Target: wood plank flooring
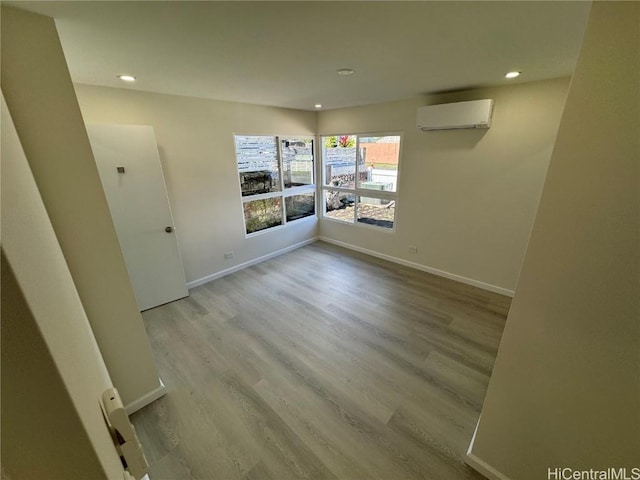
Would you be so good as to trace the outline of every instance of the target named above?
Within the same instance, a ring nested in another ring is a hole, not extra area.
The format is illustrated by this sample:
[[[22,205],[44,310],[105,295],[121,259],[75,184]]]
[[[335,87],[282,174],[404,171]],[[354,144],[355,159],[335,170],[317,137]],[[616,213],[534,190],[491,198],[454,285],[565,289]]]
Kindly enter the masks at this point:
[[[443,479],[483,479],[462,461],[479,415],[511,299],[324,243],[316,243],[193,289],[190,297],[144,312],[143,316],[162,378],[169,394],[131,416],[151,466],[151,480],[214,479],[264,480],[309,479]]]

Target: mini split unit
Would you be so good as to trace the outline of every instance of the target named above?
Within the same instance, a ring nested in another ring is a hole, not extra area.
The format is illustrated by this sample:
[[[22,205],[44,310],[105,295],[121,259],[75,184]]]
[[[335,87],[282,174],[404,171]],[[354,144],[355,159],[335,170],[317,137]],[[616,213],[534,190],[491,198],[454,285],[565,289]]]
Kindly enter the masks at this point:
[[[417,127],[424,131],[481,128],[488,129],[491,125],[494,102],[492,99],[483,99],[481,100],[469,101],[435,105],[422,107],[418,108],[417,115]]]

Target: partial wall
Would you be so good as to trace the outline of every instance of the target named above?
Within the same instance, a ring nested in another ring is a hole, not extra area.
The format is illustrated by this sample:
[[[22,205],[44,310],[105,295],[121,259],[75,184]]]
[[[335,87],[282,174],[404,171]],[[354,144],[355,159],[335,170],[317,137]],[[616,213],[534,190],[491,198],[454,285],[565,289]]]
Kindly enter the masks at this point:
[[[490,478],[530,479],[553,478],[575,478],[570,470],[560,476],[557,469],[595,470],[616,469],[615,477],[610,474],[606,478],[632,478],[640,474],[640,54],[640,4],[636,2],[594,2],[580,57],[572,81],[530,243],[497,358],[475,438],[469,454],[469,463],[491,474]],[[626,477],[618,469],[627,468]],[[605,478],[600,474],[588,478]]]
[[[2,6],[1,30],[2,64],[1,79],[3,92],[36,183],[113,382],[118,389],[125,404],[130,404],[157,390],[160,384],[146,333],[136,303],[72,84],[54,22],[51,18]]]
[[[89,478],[94,479],[122,479],[123,469],[99,404],[103,390],[113,387],[34,180],[3,99],[2,104],[2,263],[0,267],[1,281],[1,408],[2,424],[1,435],[2,477],[24,480]]]

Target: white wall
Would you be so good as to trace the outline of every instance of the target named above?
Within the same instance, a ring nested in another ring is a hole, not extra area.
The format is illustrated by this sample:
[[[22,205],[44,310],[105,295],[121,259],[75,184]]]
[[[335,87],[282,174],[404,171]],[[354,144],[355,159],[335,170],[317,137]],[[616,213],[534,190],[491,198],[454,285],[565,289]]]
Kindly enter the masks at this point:
[[[1,302],[2,310],[1,347],[2,375],[2,449],[3,477],[25,480],[87,478],[96,479],[123,478],[123,469],[103,416],[99,403],[103,390],[113,387],[80,300],[6,107],[2,101],[2,281]]]
[[[251,238],[245,238],[240,190],[234,148],[234,133],[255,134],[283,134],[314,135],[316,128],[316,113],[311,112],[194,98],[84,85],[76,85],[77,96],[86,123],[140,124],[154,126],[184,264],[187,282],[195,281],[317,236],[317,222],[312,218],[302,220],[275,231],[267,231]],[[224,260],[224,252],[235,252],[234,259]]]
[[[503,293],[514,290],[534,218],[568,87],[568,78],[440,95],[416,99],[318,113],[318,130],[320,134],[398,131],[404,131],[400,172],[396,233],[392,234],[361,226],[355,227],[323,219],[319,227],[321,236],[453,274]],[[421,132],[416,129],[416,111],[419,106],[482,98],[495,98],[494,122],[490,130],[465,130],[434,132]],[[408,249],[410,245],[418,247],[418,254],[411,254]]]
[[[233,146],[233,133],[322,134],[348,132],[404,131],[397,230],[393,235],[366,228],[354,228],[328,221],[321,221],[321,236],[453,274],[504,293],[513,291],[524,254],[568,86],[568,78],[547,81],[323,112],[316,113],[76,84],[76,90],[85,121],[89,123],[151,124],[155,129],[175,219],[188,283],[317,236],[318,230],[314,222],[307,221],[245,240]],[[496,99],[494,124],[489,131],[421,132],[415,128],[416,108],[424,104],[471,99],[489,97]],[[237,254],[233,260],[225,260],[222,254],[232,250]],[[408,245],[418,246],[418,255],[408,253]]]
[[[2,89],[19,137],[43,201],[113,382],[118,389],[125,404],[130,404],[156,392],[160,386],[149,344],[131,286],[77,101],[53,20],[47,17],[2,6],[2,68],[1,73]]]
[[[471,461],[515,480],[547,478],[547,467],[568,467],[587,470],[614,467],[640,467],[640,64],[640,4],[636,2],[594,2],[582,49],[572,81],[526,257],[504,333],[471,452]]]

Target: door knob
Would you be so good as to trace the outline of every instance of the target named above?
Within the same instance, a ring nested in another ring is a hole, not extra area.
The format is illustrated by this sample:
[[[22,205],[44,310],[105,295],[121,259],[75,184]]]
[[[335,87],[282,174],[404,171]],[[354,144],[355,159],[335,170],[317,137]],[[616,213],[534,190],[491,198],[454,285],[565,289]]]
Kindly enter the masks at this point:
[[[173,227],[169,226],[168,225],[165,229],[166,234],[167,233],[169,233],[173,232]]]

